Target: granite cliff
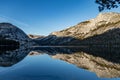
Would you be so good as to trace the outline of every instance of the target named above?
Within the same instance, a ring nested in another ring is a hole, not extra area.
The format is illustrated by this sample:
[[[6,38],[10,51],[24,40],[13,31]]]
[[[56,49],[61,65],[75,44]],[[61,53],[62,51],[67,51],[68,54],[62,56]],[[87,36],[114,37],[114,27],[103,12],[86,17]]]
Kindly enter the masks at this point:
[[[4,46],[2,45],[6,46],[4,45],[15,46],[21,46],[28,47],[34,44],[34,42],[32,42],[32,41],[22,30],[10,23],[0,23],[0,43],[1,41],[0,45]]]
[[[107,42],[110,40],[112,41],[109,42],[113,42],[113,40],[118,43],[120,35],[119,31],[120,27],[120,13],[117,13],[111,12],[109,13],[100,13],[96,18],[85,21],[84,22],[80,22],[80,23],[76,25],[60,31],[54,32],[53,32],[49,35],[45,37],[38,37],[35,39],[33,40],[36,42],[40,45],[80,45],[81,43],[84,44],[87,42],[88,43],[90,39],[88,38],[93,38],[90,40],[94,40],[96,43],[94,44],[96,44],[100,41],[102,42],[100,43]],[[95,37],[93,36],[97,36],[97,38]],[[114,37],[114,39],[113,39],[112,37]],[[103,39],[102,37],[103,35]],[[110,39],[112,38],[112,40]],[[34,38],[34,35],[33,36]],[[116,40],[118,41],[115,41]]]

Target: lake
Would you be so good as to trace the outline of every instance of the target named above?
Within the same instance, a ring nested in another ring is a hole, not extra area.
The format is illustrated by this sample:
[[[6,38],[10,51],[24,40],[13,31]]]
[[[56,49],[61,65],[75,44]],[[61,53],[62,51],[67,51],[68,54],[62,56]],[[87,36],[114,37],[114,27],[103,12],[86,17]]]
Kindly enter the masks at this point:
[[[6,51],[1,51],[0,58],[0,80],[120,80],[120,67],[119,60],[120,62],[119,48],[117,47],[111,48],[105,47],[103,48],[91,47],[50,47],[33,47],[35,48],[25,49],[22,48],[10,51],[4,50]]]

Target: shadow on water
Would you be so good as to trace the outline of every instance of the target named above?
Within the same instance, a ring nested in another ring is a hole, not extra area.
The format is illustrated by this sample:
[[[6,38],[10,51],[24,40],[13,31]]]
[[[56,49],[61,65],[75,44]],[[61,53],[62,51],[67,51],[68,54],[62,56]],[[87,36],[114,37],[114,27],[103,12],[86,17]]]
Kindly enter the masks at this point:
[[[15,50],[19,48],[19,46],[11,46],[7,45],[3,45],[1,46],[0,47],[0,52],[9,51]]]
[[[65,46],[59,47],[61,46],[57,47],[48,47],[50,46],[46,47],[45,46],[43,47],[37,47],[27,48],[29,49],[22,47],[21,47],[15,50],[11,49],[13,51],[8,51],[10,50],[10,46],[7,51],[7,48],[6,48],[2,50],[0,50],[0,65],[2,66],[6,66],[8,65],[9,67],[9,63],[12,64],[14,64],[18,62],[23,58],[29,54],[29,52],[34,51],[41,53],[39,54],[45,53],[49,55],[64,54],[73,54],[77,52],[79,52],[79,54],[82,52],[84,52],[88,54],[88,55],[92,55],[96,57],[100,57],[108,61],[115,63],[120,63],[120,50],[118,46],[116,47],[106,47],[92,46],[72,47],[74,46],[70,47],[63,47]],[[8,64],[5,64],[6,63]]]
[[[100,57],[108,61],[110,61],[114,63],[120,63],[120,50],[118,46],[116,47],[106,47],[92,46],[86,46],[82,47],[36,47],[31,50],[36,51],[40,53],[46,53],[50,55],[63,54],[73,54],[77,52],[84,52],[90,55],[92,55],[96,57]]]
[[[60,47],[61,46],[53,47],[54,46],[50,47],[45,46],[43,47],[34,47],[30,48],[26,49],[28,48],[21,47],[18,49],[10,51],[2,51],[0,54],[0,66],[5,67],[9,67],[19,62],[25,58],[31,51],[35,51],[39,53],[40,54],[46,54],[50,55],[54,57],[54,56],[58,59],[60,59],[66,61],[75,65],[81,68],[83,68],[91,71],[96,73],[98,76],[103,77],[120,77],[119,70],[120,72],[120,52],[119,47],[98,47],[94,46],[76,47],[70,46],[72,47],[62,47],[64,46]],[[95,66],[97,67],[93,69],[90,65]],[[101,74],[105,73],[108,75],[103,75]],[[109,70],[109,73],[107,72],[109,68],[110,69],[112,70]],[[117,73],[114,75],[113,71]],[[56,56],[59,54],[61,56]],[[117,64],[117,65],[114,64],[118,63]],[[87,58],[86,56],[87,53]],[[102,73],[101,71],[102,69]],[[33,53],[34,55],[34,52]],[[102,59],[99,59],[100,58]],[[109,63],[110,62],[112,63]]]
[[[100,35],[98,35],[91,37],[81,40],[75,39],[77,40],[73,40],[73,37],[72,40],[70,37],[66,37],[71,39],[69,39],[71,42],[71,40],[73,41],[69,44],[68,44],[69,42],[68,40],[66,41],[68,41],[68,43],[66,43],[67,46],[66,47],[64,46],[60,46],[52,47],[48,46],[47,48],[47,46],[41,47],[33,47],[28,49],[23,46],[24,47],[19,46],[19,43],[15,41],[11,40],[3,39],[5,38],[0,38],[0,57],[6,56],[6,54],[9,55],[13,55],[12,57],[6,57],[9,58],[8,61],[9,61],[10,58],[13,58],[14,60],[14,56],[16,58],[15,54],[18,55],[18,54],[20,55],[16,57],[18,58],[24,55],[26,55],[31,51],[36,51],[40,53],[46,53],[50,55],[63,54],[73,54],[77,52],[84,52],[90,55],[92,55],[96,57],[100,57],[108,61],[115,63],[120,63],[120,51],[119,46],[120,48],[119,41],[119,37],[120,39],[119,33],[120,35],[120,29],[115,29],[111,30]],[[85,46],[69,46],[69,45],[73,45],[74,42],[75,44],[75,41],[77,45],[79,45],[80,44]],[[64,41],[64,37],[63,38],[59,38],[57,43]],[[60,44],[63,45],[63,43]],[[14,50],[12,51],[9,50]],[[49,38],[51,39],[53,38]],[[65,41],[66,39],[65,37]],[[48,40],[50,41],[52,40]],[[115,35],[117,36],[114,36]],[[104,45],[105,44],[107,45]]]
[[[38,52],[40,54],[45,54],[45,53],[52,56],[53,58],[54,56],[58,59],[60,59],[68,62],[74,64],[79,67],[82,68],[89,70],[96,73],[98,76],[103,77],[120,77],[120,48],[119,41],[120,37],[118,34],[117,38],[118,37],[117,39],[112,32],[111,30],[110,32],[106,32],[106,33],[101,35],[88,38],[87,38],[83,40],[77,40],[69,38],[72,40],[72,43],[69,44],[67,43],[65,43],[64,44],[68,46],[61,46],[63,43],[61,43],[60,46],[48,46],[36,47],[27,48],[23,46],[19,46],[19,43],[14,41],[9,40],[9,41],[1,39],[0,48],[0,66],[5,67],[9,67],[19,62],[25,58],[32,50],[34,55],[34,51]],[[118,33],[120,32],[119,29],[115,29],[116,33]],[[63,38],[59,38],[57,44],[59,41],[59,39],[64,41]],[[69,46],[72,45],[74,43],[78,44],[74,46]],[[79,45],[85,45],[83,46],[77,46]],[[114,37],[109,37],[112,36]],[[105,44],[107,45],[104,45]],[[104,75],[105,74],[107,75]]]
[[[13,40],[9,40],[2,38],[0,38],[0,51],[8,51],[18,49],[20,44],[19,43],[19,42]]]
[[[85,69],[96,73],[98,75],[96,76],[107,78],[111,78],[120,77],[120,50],[118,46],[117,47],[113,46],[115,47],[108,47],[92,46],[87,46],[83,47],[83,46],[81,47],[38,47],[33,49],[33,51],[36,51],[40,53],[40,54],[45,53],[46,53],[52,56],[53,58],[62,60],[68,62],[77,66],[77,67]]]
[[[2,49],[0,49],[0,66],[4,67],[8,67],[13,65],[19,62],[25,58],[28,54],[30,51],[30,49],[27,49],[23,47],[19,47],[19,48],[15,46],[14,48],[13,45],[11,49],[11,46],[5,46],[3,50],[3,46],[2,48],[1,46]]]
[[[39,52],[42,51],[46,53],[50,54],[54,55],[52,54],[63,53],[68,54],[78,52],[86,52],[86,53],[94,56],[103,58],[108,61],[110,61],[116,63],[120,63],[120,48],[119,50],[120,46],[120,28],[116,28],[111,30],[110,30],[102,34],[98,35],[97,35],[83,39],[78,39],[71,37],[67,36],[69,37],[58,37],[54,35],[51,35],[44,38],[36,39],[37,44],[42,45],[49,45],[56,46],[54,45],[61,46],[65,46],[63,45],[70,46],[75,46],[73,47],[43,47],[35,48],[34,51],[35,49],[39,51]]]

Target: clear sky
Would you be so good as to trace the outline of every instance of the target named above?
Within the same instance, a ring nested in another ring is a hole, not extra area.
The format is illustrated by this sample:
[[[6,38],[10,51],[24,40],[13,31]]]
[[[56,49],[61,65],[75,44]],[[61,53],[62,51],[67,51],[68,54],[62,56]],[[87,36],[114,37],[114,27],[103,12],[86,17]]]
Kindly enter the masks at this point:
[[[52,32],[61,30],[67,28],[76,24],[82,21],[87,20],[93,18],[97,16],[99,12],[97,7],[99,6],[96,3],[95,5],[95,0],[0,0],[0,22],[10,22],[16,25],[20,28],[26,33],[28,34],[32,34],[47,35]],[[114,9],[109,11],[109,12],[113,11],[115,12],[119,12],[120,10],[120,8],[116,9]]]

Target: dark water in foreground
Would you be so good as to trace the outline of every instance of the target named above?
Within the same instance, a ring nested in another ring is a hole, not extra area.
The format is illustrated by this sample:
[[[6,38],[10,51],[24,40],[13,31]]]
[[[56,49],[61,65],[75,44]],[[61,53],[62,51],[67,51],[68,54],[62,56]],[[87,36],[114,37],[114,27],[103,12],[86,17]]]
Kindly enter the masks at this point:
[[[78,48],[50,48],[46,47],[48,48],[38,48],[30,50],[28,49],[22,50],[24,49],[19,49],[15,51],[2,51],[0,55],[0,80],[120,80],[119,75],[120,77],[118,69],[119,67],[120,69],[119,62],[115,62],[116,60],[109,61],[109,59],[105,58],[104,56],[98,55],[97,57],[99,56],[106,60],[106,65],[107,63],[107,61],[113,63],[117,64],[118,65],[117,68],[118,74],[115,75],[117,75],[117,79],[116,76],[109,75],[107,79],[107,76],[106,78],[98,77],[96,73],[92,71],[86,70],[88,69],[83,69],[76,66],[80,66],[80,64],[75,63],[71,64],[66,61],[68,60],[61,60],[52,58],[52,56],[54,56],[57,54],[65,54],[68,56],[68,55],[77,54],[82,54],[82,53],[78,51],[84,50],[82,48],[81,50]],[[28,54],[28,53],[33,50],[38,52],[40,53],[31,53],[31,55]],[[89,51],[92,52],[91,50],[86,50],[87,53]],[[111,53],[109,52],[114,52],[112,51],[108,52],[110,53],[109,56],[110,57]],[[98,50],[96,50],[96,52],[101,52]],[[103,50],[103,52],[107,53],[107,52]],[[88,54],[88,56],[90,55],[92,54]],[[93,55],[96,57],[97,53],[96,55]],[[75,56],[74,60],[76,58]],[[79,62],[79,61],[80,60],[76,61]],[[109,77],[113,76],[112,77],[112,78]],[[118,55],[117,52],[116,54]],[[68,59],[70,58],[66,58]],[[109,71],[108,72],[109,74]]]

